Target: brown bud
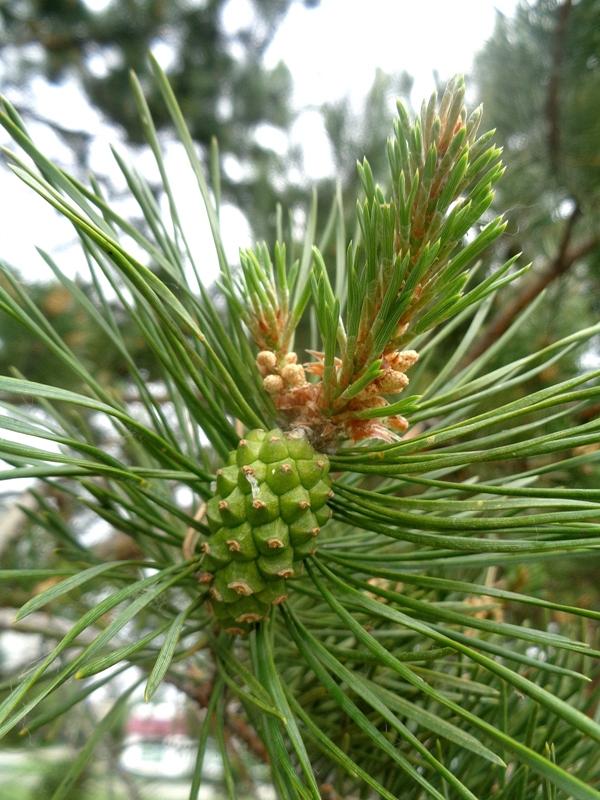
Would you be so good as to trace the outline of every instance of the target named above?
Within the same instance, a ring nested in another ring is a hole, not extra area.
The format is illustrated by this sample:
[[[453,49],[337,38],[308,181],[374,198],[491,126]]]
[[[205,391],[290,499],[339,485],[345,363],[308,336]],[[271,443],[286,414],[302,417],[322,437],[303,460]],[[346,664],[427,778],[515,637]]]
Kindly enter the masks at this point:
[[[371,384],[362,392],[350,401],[349,405],[349,409],[353,411],[362,410],[366,408],[378,408],[387,406],[388,402],[377,394],[375,394],[378,390],[375,384]]]
[[[304,369],[301,365],[295,364],[288,364],[281,369],[281,377],[288,383],[294,386],[300,386],[306,382],[306,378]]]
[[[267,350],[263,350],[258,353],[256,358],[256,362],[259,367],[264,367],[268,369],[274,369],[277,365],[277,357],[275,353]]]
[[[280,375],[267,375],[263,381],[263,385],[268,394],[276,394],[282,391],[284,387],[284,382]]]
[[[392,354],[386,354],[386,358],[391,367],[396,371],[404,372],[413,365],[415,364],[419,357],[419,354],[413,350],[406,350],[404,351],[398,351]]]
[[[402,372],[398,372],[392,369],[384,371],[386,372],[374,382],[377,388],[379,394],[393,394],[401,392],[409,383],[407,376]]]
[[[399,431],[403,432],[407,430],[409,425],[408,420],[400,415],[394,415],[387,418],[387,424],[392,428]]]

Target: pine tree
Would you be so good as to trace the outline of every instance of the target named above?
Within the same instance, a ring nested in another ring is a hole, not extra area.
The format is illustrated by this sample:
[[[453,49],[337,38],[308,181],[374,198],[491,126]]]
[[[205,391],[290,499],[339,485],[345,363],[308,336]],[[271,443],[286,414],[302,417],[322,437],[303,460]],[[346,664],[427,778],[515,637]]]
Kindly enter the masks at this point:
[[[546,288],[550,287],[546,314],[540,309],[539,318],[552,319],[554,325],[572,313],[596,319],[598,308],[598,260],[600,256],[599,218],[600,178],[600,125],[597,110],[600,99],[600,64],[599,59],[600,3],[596,0],[567,1],[538,0],[520,4],[512,20],[498,14],[494,35],[475,59],[474,74],[489,125],[495,128],[497,142],[502,146],[507,175],[499,189],[497,203],[506,210],[512,251],[522,251],[525,259],[533,261],[532,275],[515,291],[505,292],[498,304],[496,318],[477,348],[481,352],[510,325],[513,318]]]
[[[109,338],[126,363],[134,401],[113,392],[79,360],[9,272],[0,293],[1,308],[31,330],[77,376],[79,390],[12,377],[0,377],[0,390],[26,399],[0,419],[3,429],[35,437],[36,445],[0,441],[0,454],[11,466],[0,477],[33,477],[132,538],[139,552],[124,560],[106,561],[88,548],[47,498],[29,516],[60,548],[60,565],[2,571],[1,579],[18,587],[49,577],[54,585],[28,599],[16,616],[19,621],[43,607],[73,623],[44,659],[2,689],[0,735],[17,728],[33,731],[71,709],[100,684],[135,666],[137,680],[103,718],[53,796],[62,799],[138,684],[149,699],[166,679],[207,707],[189,797],[198,797],[208,736],[213,729],[222,754],[228,795],[236,797],[230,734],[242,726],[267,759],[278,797],[481,798],[600,797],[597,691],[581,688],[594,669],[597,612],[524,594],[514,580],[512,566],[589,557],[599,546],[598,491],[563,485],[564,472],[595,464],[598,421],[578,422],[575,414],[598,401],[600,369],[531,391],[531,380],[595,336],[598,325],[578,330],[522,357],[495,365],[495,353],[509,349],[525,318],[519,316],[499,342],[462,369],[459,364],[480,335],[491,296],[524,273],[514,257],[476,283],[477,257],[500,237],[505,225],[499,217],[481,225],[503,171],[490,133],[479,134],[482,109],[466,114],[463,80],[452,81],[439,101],[435,93],[412,121],[401,102],[387,147],[391,193],[384,194],[365,159],[358,167],[363,195],[357,206],[359,237],[346,249],[337,213],[337,253],[329,264],[315,245],[312,221],[298,254],[280,221],[273,250],[263,244],[241,251],[238,269],[227,263],[220,240],[218,174],[214,164],[211,191],[166,75],[154,64],[154,79],[185,149],[209,215],[222,270],[216,298],[202,282],[173,203],[165,219],[142,179],[119,162],[153,236],[147,238],[109,206],[94,183],[87,187],[55,166],[35,147],[13,107],[6,101],[0,122],[34,163],[11,154],[16,174],[75,224],[92,270],[94,299],[52,265],[93,328]],[[107,297],[107,285],[154,354],[169,403],[162,403],[129,352]],[[134,80],[133,93],[148,141],[155,141],[155,130],[140,83]],[[293,337],[303,316],[313,317],[313,340],[305,356]],[[92,678],[49,712],[43,705],[56,689]],[[163,281],[128,250],[126,236],[168,277]],[[112,449],[100,445],[94,429],[101,422],[112,430]],[[554,614],[581,622],[559,632],[547,624]],[[454,331],[468,323],[456,349],[445,349]],[[195,497],[192,509],[182,504],[182,488]]]
[[[0,52],[5,53],[1,75],[4,94],[10,97],[25,118],[40,120],[33,83],[41,75],[56,85],[70,78],[80,86],[90,104],[108,121],[123,129],[130,144],[145,144],[144,129],[129,90],[129,73],[133,69],[146,90],[148,103],[157,131],[164,133],[171,122],[153,82],[147,61],[147,52],[160,47],[169,54],[168,74],[192,137],[207,154],[214,136],[218,139],[221,153],[235,161],[243,177],[223,171],[219,180],[223,197],[240,207],[253,228],[255,236],[272,239],[274,226],[271,220],[276,203],[284,201],[288,207],[306,199],[302,188],[287,186],[283,196],[277,187],[286,171],[286,163],[272,148],[262,145],[256,133],[261,124],[286,131],[294,119],[291,104],[292,78],[284,63],[267,70],[262,58],[294,0],[251,0],[252,15],[248,23],[233,33],[228,30],[223,19],[228,0],[189,3],[184,0],[143,0],[139,2],[111,2],[103,10],[94,10],[83,0],[9,0],[0,4]],[[45,120],[76,154],[84,173],[89,167],[91,132],[66,130],[57,120]],[[318,0],[302,0],[307,7],[318,5]]]

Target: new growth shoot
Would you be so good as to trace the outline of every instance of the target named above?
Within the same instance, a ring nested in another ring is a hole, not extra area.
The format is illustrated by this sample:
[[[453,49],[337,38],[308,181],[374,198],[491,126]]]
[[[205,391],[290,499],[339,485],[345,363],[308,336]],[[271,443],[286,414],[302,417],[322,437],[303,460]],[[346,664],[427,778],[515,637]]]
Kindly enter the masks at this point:
[[[508,274],[516,256],[467,292],[466,288],[478,256],[504,231],[502,217],[481,223],[493,200],[493,185],[501,176],[500,149],[490,144],[493,130],[478,137],[482,109],[466,115],[463,78],[454,78],[439,101],[435,92],[412,123],[403,103],[397,102],[398,115],[387,148],[390,171],[391,197],[375,181],[368,161],[357,165],[366,199],[357,205],[361,241],[348,247],[346,268],[347,302],[344,310],[335,294],[319,248],[313,247],[313,266],[303,287],[296,286],[296,305],[290,307],[290,290],[298,279],[298,265],[286,266],[284,246],[277,244],[274,265],[265,246],[242,252],[239,295],[245,299],[241,313],[259,351],[256,362],[265,390],[272,398],[286,427],[300,426],[322,447],[334,448],[340,439],[360,440],[372,437],[394,442],[409,426],[403,413],[409,413],[416,399],[394,400],[410,382],[405,372],[418,360],[418,346],[428,332],[467,307],[482,300],[516,275]],[[300,366],[296,352],[290,349],[294,332],[311,293],[323,349],[309,352],[313,361]]]

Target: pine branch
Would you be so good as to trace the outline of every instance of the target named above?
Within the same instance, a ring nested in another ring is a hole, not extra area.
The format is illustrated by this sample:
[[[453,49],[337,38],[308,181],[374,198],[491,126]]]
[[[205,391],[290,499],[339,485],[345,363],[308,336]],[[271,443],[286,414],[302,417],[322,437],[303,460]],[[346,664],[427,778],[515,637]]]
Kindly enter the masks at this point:
[[[0,437],[0,453],[13,468],[0,476],[49,478],[74,506],[132,537],[137,553],[128,562],[82,545],[76,518],[35,492],[39,509],[27,512],[32,538],[55,542],[68,567],[51,570],[52,584],[27,600],[17,618],[36,625],[43,607],[45,632],[57,642],[17,681],[6,681],[0,709],[0,737],[21,724],[34,731],[71,710],[91,692],[134,664],[147,674],[147,699],[167,680],[205,710],[190,798],[198,797],[208,736],[215,732],[231,797],[238,740],[269,767],[278,798],[320,798],[319,783],[337,796],[421,797],[522,797],[526,769],[529,795],[559,791],[578,800],[600,800],[594,788],[600,727],[590,712],[596,699],[581,689],[600,655],[586,626],[549,628],[547,614],[600,623],[600,612],[572,598],[536,598],[515,581],[512,567],[578,557],[589,561],[600,546],[598,482],[583,486],[570,476],[597,466],[599,421],[575,417],[600,400],[600,369],[532,392],[530,379],[599,334],[600,322],[489,371],[453,371],[483,324],[489,296],[520,274],[511,260],[471,288],[474,262],[504,230],[500,218],[489,223],[470,242],[464,239],[492,203],[493,186],[503,173],[489,132],[476,139],[481,111],[466,116],[463,81],[453,81],[439,104],[434,94],[413,123],[402,105],[388,149],[394,196],[386,199],[365,160],[360,170],[366,201],[359,206],[362,245],[347,250],[341,209],[337,209],[336,278],[315,244],[315,205],[299,263],[280,240],[272,257],[264,246],[243,252],[240,272],[228,263],[222,247],[217,209],[181,111],[158,66],[155,75],[205,200],[221,264],[226,316],[202,282],[182,227],[154,126],[138,85],[135,94],[170,203],[165,220],[144,181],[117,159],[149,228],[146,236],[117,214],[102,196],[51,164],[29,139],[15,111],[7,104],[0,120],[40,170],[15,155],[16,174],[75,224],[82,237],[94,279],[93,301],[51,265],[86,317],[100,326],[123,357],[141,407],[115,396],[80,360],[16,280],[0,293],[0,308],[43,342],[78,377],[78,391],[0,376],[0,388],[18,400],[0,429],[34,438],[31,444]],[[122,310],[156,357],[167,405],[152,393],[101,287],[107,277]],[[379,437],[398,411],[423,428],[412,436],[339,448],[337,423],[356,422],[354,441]],[[599,243],[573,243],[579,207],[565,224],[556,256],[544,273],[553,280]],[[293,330],[312,303],[323,346],[305,368],[291,346]],[[89,740],[62,783],[79,773],[127,698],[124,694]],[[58,687],[105,672],[104,678],[64,697],[50,713],[40,704]],[[2,572],[2,579],[24,591],[50,570],[20,567]],[[477,312],[453,355],[443,349],[470,308]],[[411,366],[423,395],[395,401]],[[168,276],[163,279],[128,251],[127,236]],[[446,364],[432,381],[425,365],[433,347]],[[511,311],[508,340],[528,316]],[[76,619],[62,625],[59,601]],[[421,335],[454,316],[427,342]],[[402,348],[412,341],[425,358]],[[337,290],[347,284],[347,309]]]

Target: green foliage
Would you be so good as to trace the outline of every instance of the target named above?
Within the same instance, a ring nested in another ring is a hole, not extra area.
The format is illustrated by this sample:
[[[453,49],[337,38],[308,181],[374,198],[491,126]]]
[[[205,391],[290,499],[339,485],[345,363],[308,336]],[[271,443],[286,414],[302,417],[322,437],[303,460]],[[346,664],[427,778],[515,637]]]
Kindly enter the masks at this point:
[[[112,303],[110,310],[115,316],[126,346],[126,356],[118,350],[100,325],[91,323],[83,306],[90,304],[89,287],[74,283],[73,287],[81,297],[81,304],[77,305],[72,290],[58,282],[48,285],[21,286],[12,270],[7,265],[0,279],[4,296],[11,297],[11,304],[16,310],[4,316],[2,326],[2,348],[0,352],[0,371],[4,374],[15,368],[32,379],[44,383],[54,383],[67,388],[78,388],[77,380],[61,358],[41,342],[37,335],[40,325],[52,325],[57,334],[70,348],[78,360],[90,367],[103,383],[111,383],[116,390],[123,386],[129,373],[129,361],[133,360],[150,380],[157,376],[157,367],[142,338],[132,331],[124,329],[119,309]],[[36,308],[37,321],[31,321],[27,331],[23,327],[23,310]]]
[[[314,266],[309,280],[323,352],[311,352],[319,361],[306,369],[323,377],[321,385],[308,387],[299,374],[284,362],[300,312],[288,310],[288,292],[284,250],[276,251],[277,279],[267,252],[242,254],[242,284],[238,292],[246,301],[245,321],[260,352],[259,360],[266,387],[283,413],[292,408],[294,424],[306,424],[321,440],[321,446],[331,446],[340,431],[355,441],[373,436],[393,441],[390,429],[405,430],[408,424],[397,412],[411,408],[411,402],[389,405],[382,395],[397,395],[408,383],[405,373],[417,360],[418,354],[400,348],[423,337],[430,330],[489,296],[521,273],[508,274],[515,260],[511,259],[465,294],[463,290],[473,273],[472,263],[505,229],[500,217],[490,222],[466,244],[464,239],[491,205],[494,184],[502,174],[498,149],[489,146],[490,134],[477,138],[481,108],[466,118],[463,81],[454,81],[447,87],[438,109],[436,92],[422,108],[421,115],[412,126],[405,107],[398,102],[398,119],[387,148],[393,197],[387,201],[366,159],[357,167],[367,199],[357,209],[361,244],[348,250],[346,287],[340,280],[335,294],[323,257],[317,248],[313,248]],[[309,296],[300,283],[297,289],[301,313]],[[295,278],[306,270],[295,266],[290,271]],[[323,418],[319,428],[315,406]],[[346,304],[345,323],[340,310]],[[304,404],[306,414],[297,408]]]
[[[499,219],[490,223],[466,246],[462,245],[464,236],[485,213],[493,198],[491,188],[503,172],[496,162],[500,151],[488,145],[490,135],[476,139],[482,110],[477,109],[468,120],[464,118],[464,86],[460,83],[448,87],[438,109],[435,92],[412,127],[404,106],[399,102],[393,138],[387,143],[394,197],[387,202],[380,188],[374,184],[371,168],[366,160],[358,167],[367,200],[357,208],[363,247],[354,251],[349,278],[346,347],[342,347],[341,383],[339,388],[343,391],[360,376],[362,370],[386,354],[391,353],[496,290],[512,261],[503,266],[492,279],[479,285],[472,295],[463,296],[462,289],[469,275],[465,268],[504,230]],[[325,280],[326,273],[323,268],[317,274],[316,298],[319,294],[319,280]]]
[[[486,118],[496,126],[498,138],[505,146],[505,157],[508,168],[514,171],[514,180],[505,184],[500,191],[504,203],[510,198],[531,213],[547,214],[563,200],[570,199],[590,210],[596,207],[600,174],[597,162],[599,123],[593,111],[600,93],[600,65],[597,58],[600,6],[596,0],[587,0],[577,3],[540,0],[531,6],[522,4],[511,21],[499,15],[493,38],[477,58],[476,67],[481,95],[486,107]],[[541,185],[547,195],[542,203],[533,203]]]
[[[74,377],[69,387],[1,376],[0,391],[22,398],[0,422],[7,431],[34,437],[35,444],[0,439],[0,453],[10,466],[0,477],[31,476],[133,539],[138,552],[125,560],[104,557],[83,544],[75,519],[63,516],[43,497],[30,519],[61,547],[55,583],[22,604],[19,624],[46,607],[52,620],[68,621],[48,652],[26,672],[1,684],[0,733],[43,726],[58,713],[68,713],[97,683],[72,691],[57,709],[44,706],[54,691],[99,674],[98,683],[135,666],[148,698],[167,679],[207,706],[189,798],[198,798],[210,724],[214,724],[230,798],[235,796],[230,739],[234,700],[267,756],[279,798],[377,795],[387,798],[597,798],[599,724],[596,689],[586,687],[597,672],[599,611],[524,593],[513,567],[595,557],[600,543],[598,488],[564,484],[564,472],[596,464],[599,421],[582,415],[600,398],[600,370],[533,387],[531,381],[576,351],[583,352],[600,326],[579,329],[524,356],[494,362],[496,352],[509,350],[527,316],[519,317],[498,343],[464,367],[461,360],[483,330],[491,293],[509,279],[512,260],[463,294],[475,257],[502,232],[499,220],[477,228],[500,170],[488,135],[475,138],[481,112],[465,115],[462,81],[452,82],[438,107],[435,96],[412,123],[401,105],[389,149],[393,199],[375,185],[367,162],[360,167],[367,201],[359,206],[361,247],[346,246],[340,201],[334,209],[337,275],[314,246],[314,224],[310,222],[301,254],[281,236],[273,259],[262,247],[242,253],[239,270],[226,261],[219,233],[219,214],[185,122],[164,73],[154,64],[155,82],[186,151],[209,215],[219,259],[226,312],[200,279],[201,268],[187,247],[143,92],[134,79],[134,96],[171,202],[168,216],[161,216],[146,184],[118,159],[153,237],[148,238],[114,211],[99,194],[50,163],[32,142],[15,110],[6,102],[0,121],[34,164],[13,153],[14,172],[73,223],[90,263],[94,285],[84,292],[55,269],[57,277],[127,364],[129,394],[113,392],[32,305],[1,288],[2,308],[32,330]],[[303,572],[288,579],[288,598],[242,638],[222,631],[207,607],[210,586],[201,579],[215,519],[204,520],[203,507],[233,476],[224,470],[245,431],[278,425],[328,447],[334,495],[327,500],[333,514]],[[407,368],[420,394],[399,402],[366,405],[354,419],[372,424],[344,441],[343,429],[327,430],[334,400],[359,398],[388,369],[401,375]],[[324,343],[309,380],[290,347],[294,328],[309,303]],[[160,382],[160,396],[132,357],[114,311],[117,305],[152,352]],[[76,758],[54,796],[62,798],[127,700],[122,694]],[[410,434],[381,444],[390,414],[407,413]],[[0,573],[2,581],[29,589],[38,572],[23,565]],[[454,353],[445,350],[449,338],[460,324],[469,324]],[[435,351],[445,353],[445,366],[432,376],[427,361]],[[90,427],[100,421],[112,440],[108,448]],[[421,359],[398,350],[409,338]],[[132,237],[143,256],[132,255],[124,237]],[[561,630],[554,623],[567,615],[576,621]],[[360,325],[369,335],[349,345]]]
[[[530,322],[530,331],[537,347],[575,314],[591,322],[598,317],[599,206],[600,165],[600,132],[597,110],[600,99],[600,65],[598,61],[598,32],[600,28],[600,4],[597,0],[565,1],[538,0],[519,4],[513,20],[498,15],[493,36],[475,59],[474,73],[488,124],[495,128],[498,143],[502,146],[508,176],[498,187],[497,207],[506,212],[509,236],[504,244],[504,257],[522,251],[526,260],[533,260],[535,269],[512,305],[509,291],[499,296],[496,311],[504,326],[531,298],[556,281],[548,295],[546,310]]]

